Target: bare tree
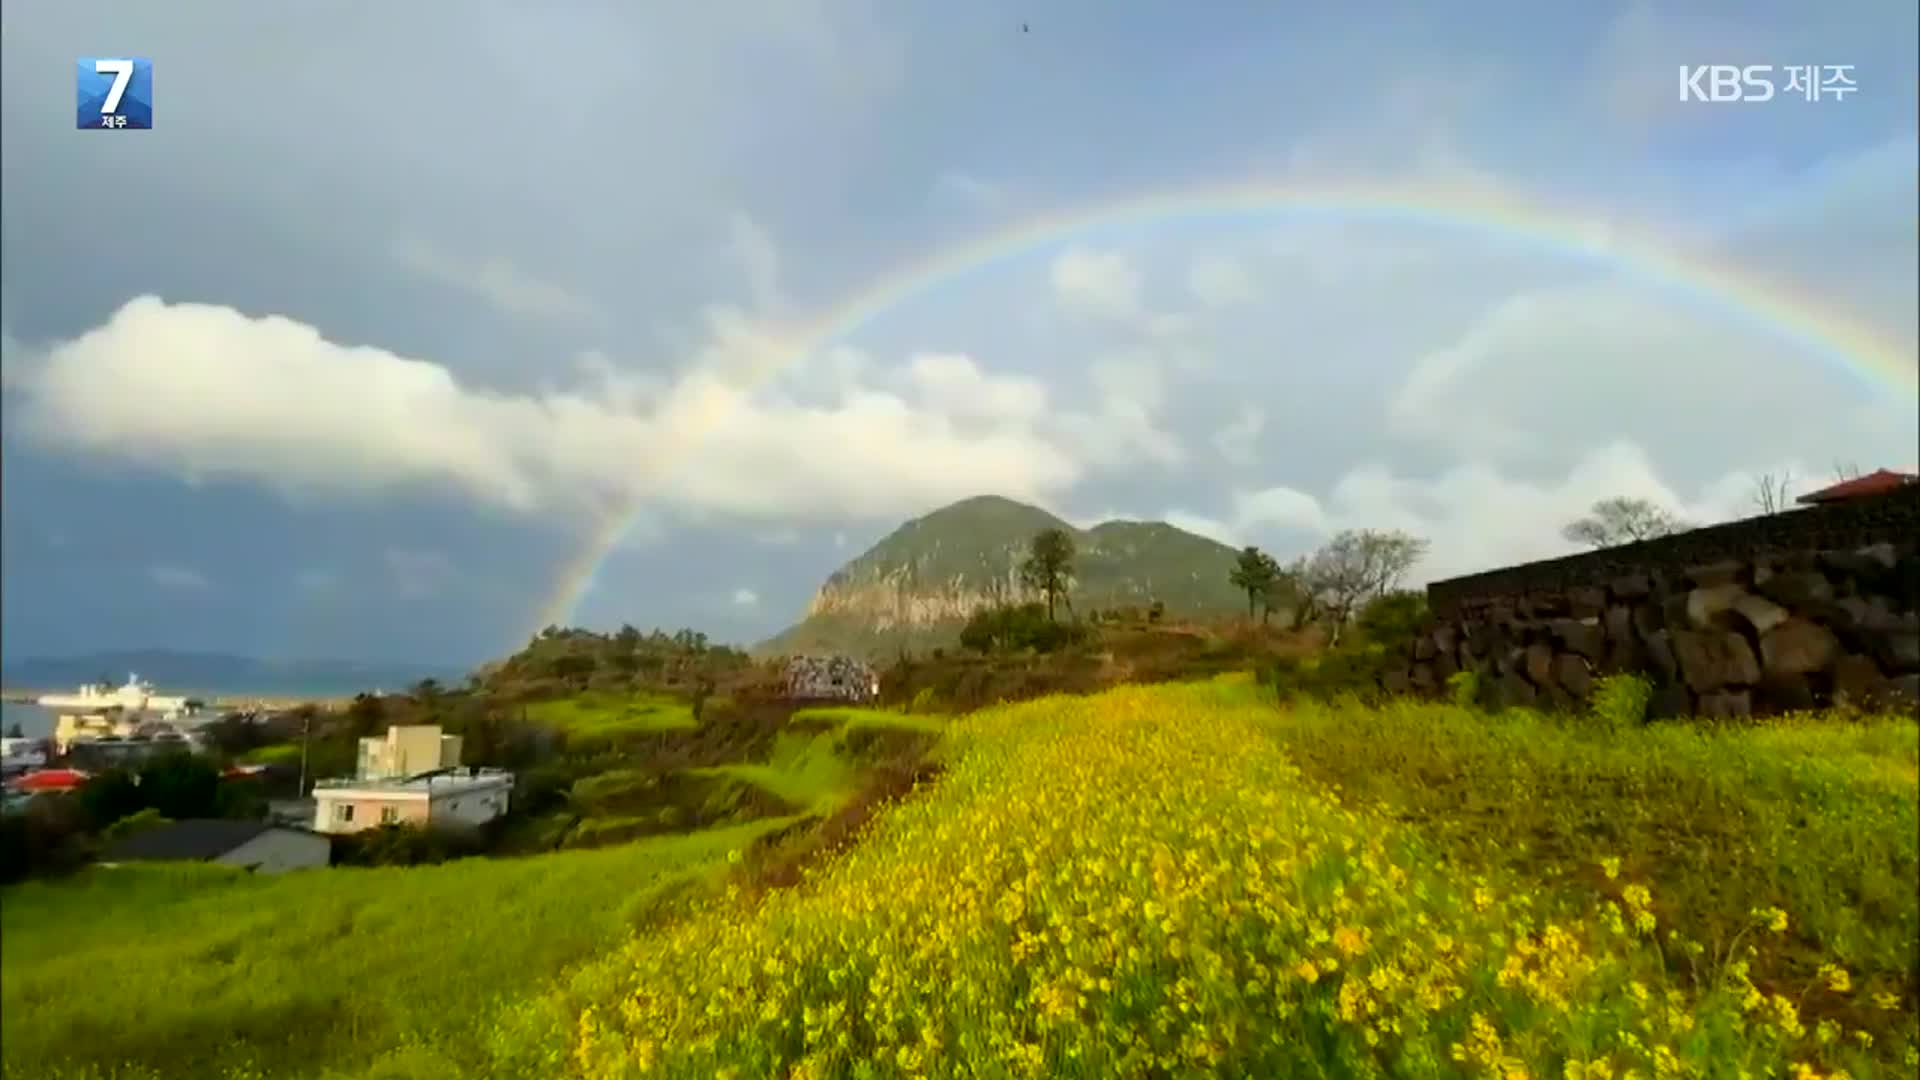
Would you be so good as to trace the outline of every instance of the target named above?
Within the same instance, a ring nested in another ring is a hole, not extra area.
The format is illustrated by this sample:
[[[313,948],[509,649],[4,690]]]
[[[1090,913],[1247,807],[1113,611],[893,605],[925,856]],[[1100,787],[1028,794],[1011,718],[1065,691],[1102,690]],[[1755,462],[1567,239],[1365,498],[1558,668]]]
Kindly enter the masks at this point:
[[[1753,479],[1752,503],[1761,514],[1768,515],[1783,511],[1789,507],[1788,492],[1792,479],[1790,470],[1777,475],[1770,473],[1760,474]]]
[[[1688,530],[1691,526],[1650,501],[1642,498],[1620,496],[1600,500],[1592,505],[1589,516],[1568,524],[1562,534],[1566,539],[1598,549],[1660,537]]]
[[[1857,479],[1865,475],[1865,471],[1855,462],[1843,462],[1836,460],[1832,467],[1832,474],[1836,483]]]
[[[1303,564],[1301,584],[1317,611],[1325,615],[1331,627],[1329,644],[1337,645],[1343,628],[1366,602],[1392,591],[1429,548],[1427,540],[1396,530],[1345,530],[1335,536]]]

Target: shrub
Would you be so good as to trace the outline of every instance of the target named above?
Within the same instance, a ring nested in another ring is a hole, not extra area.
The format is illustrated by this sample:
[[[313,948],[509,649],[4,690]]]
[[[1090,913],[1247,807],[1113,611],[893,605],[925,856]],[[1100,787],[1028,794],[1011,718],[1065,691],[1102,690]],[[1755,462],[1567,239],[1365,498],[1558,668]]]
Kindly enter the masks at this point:
[[[1404,590],[1387,593],[1368,602],[1362,609],[1356,621],[1357,628],[1369,642],[1390,646],[1410,641],[1416,634],[1429,615],[1424,592]]]
[[[1446,681],[1449,699],[1456,705],[1465,708],[1473,707],[1478,699],[1480,689],[1478,675],[1472,671],[1460,671],[1449,677]]]
[[[1031,603],[1022,605],[993,607],[976,612],[961,631],[960,642],[964,648],[983,654],[999,651],[1016,651],[1029,648],[1042,653],[1052,652],[1084,641],[1089,634],[1084,626],[1057,622],[1049,617],[1043,605]]]
[[[1653,688],[1645,678],[1630,674],[1617,674],[1599,678],[1592,692],[1590,706],[1593,717],[1608,728],[1627,728],[1644,723]]]

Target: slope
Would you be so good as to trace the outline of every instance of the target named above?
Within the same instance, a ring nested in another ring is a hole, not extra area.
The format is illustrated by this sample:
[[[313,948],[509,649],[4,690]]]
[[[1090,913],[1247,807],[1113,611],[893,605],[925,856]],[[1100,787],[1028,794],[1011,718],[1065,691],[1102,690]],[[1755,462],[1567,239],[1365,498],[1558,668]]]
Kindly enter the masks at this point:
[[[1236,553],[1227,546],[1160,522],[1112,521],[1082,531],[1038,508],[994,495],[966,499],[908,522],[831,575],[812,600],[802,622],[759,646],[762,655],[824,652],[881,655],[902,647],[917,649],[954,643],[960,626],[972,612],[1000,603],[1035,599],[1019,582],[1019,565],[1034,533],[1054,527],[1072,534],[1077,551],[1069,603],[1078,612],[1161,603],[1174,615],[1207,615],[1238,611],[1245,601],[1227,580]]]

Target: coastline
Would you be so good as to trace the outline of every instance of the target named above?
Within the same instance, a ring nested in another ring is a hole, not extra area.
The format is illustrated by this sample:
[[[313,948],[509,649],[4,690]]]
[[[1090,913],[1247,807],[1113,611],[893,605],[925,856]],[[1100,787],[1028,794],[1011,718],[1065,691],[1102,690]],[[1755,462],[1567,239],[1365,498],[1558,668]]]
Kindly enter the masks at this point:
[[[211,693],[184,691],[176,695],[197,698],[210,708],[218,710],[259,709],[281,710],[311,705],[330,712],[343,709],[353,702],[353,695],[315,693],[306,695],[277,692],[220,691]],[[71,693],[71,688],[48,689],[0,688],[0,701],[20,705],[37,705],[40,697],[50,694]]]

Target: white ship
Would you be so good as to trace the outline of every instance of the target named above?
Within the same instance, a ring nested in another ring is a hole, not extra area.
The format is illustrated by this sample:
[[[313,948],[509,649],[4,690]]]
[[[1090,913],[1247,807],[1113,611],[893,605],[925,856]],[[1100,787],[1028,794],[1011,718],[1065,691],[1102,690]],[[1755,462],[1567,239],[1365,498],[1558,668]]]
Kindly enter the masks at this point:
[[[39,697],[37,704],[59,714],[53,736],[56,753],[68,754],[76,743],[149,737],[164,733],[180,736],[176,726],[192,717],[200,703],[184,696],[155,695],[153,686],[130,674],[126,685],[112,690],[104,684],[83,685],[75,694],[52,694]]]
[[[36,703],[42,707],[58,712],[105,712],[115,710],[145,718],[174,719],[187,714],[197,703],[183,696],[156,695],[152,684],[144,682],[135,674],[130,674],[126,685],[112,690],[104,684],[83,684],[75,694],[51,694],[40,697]]]

